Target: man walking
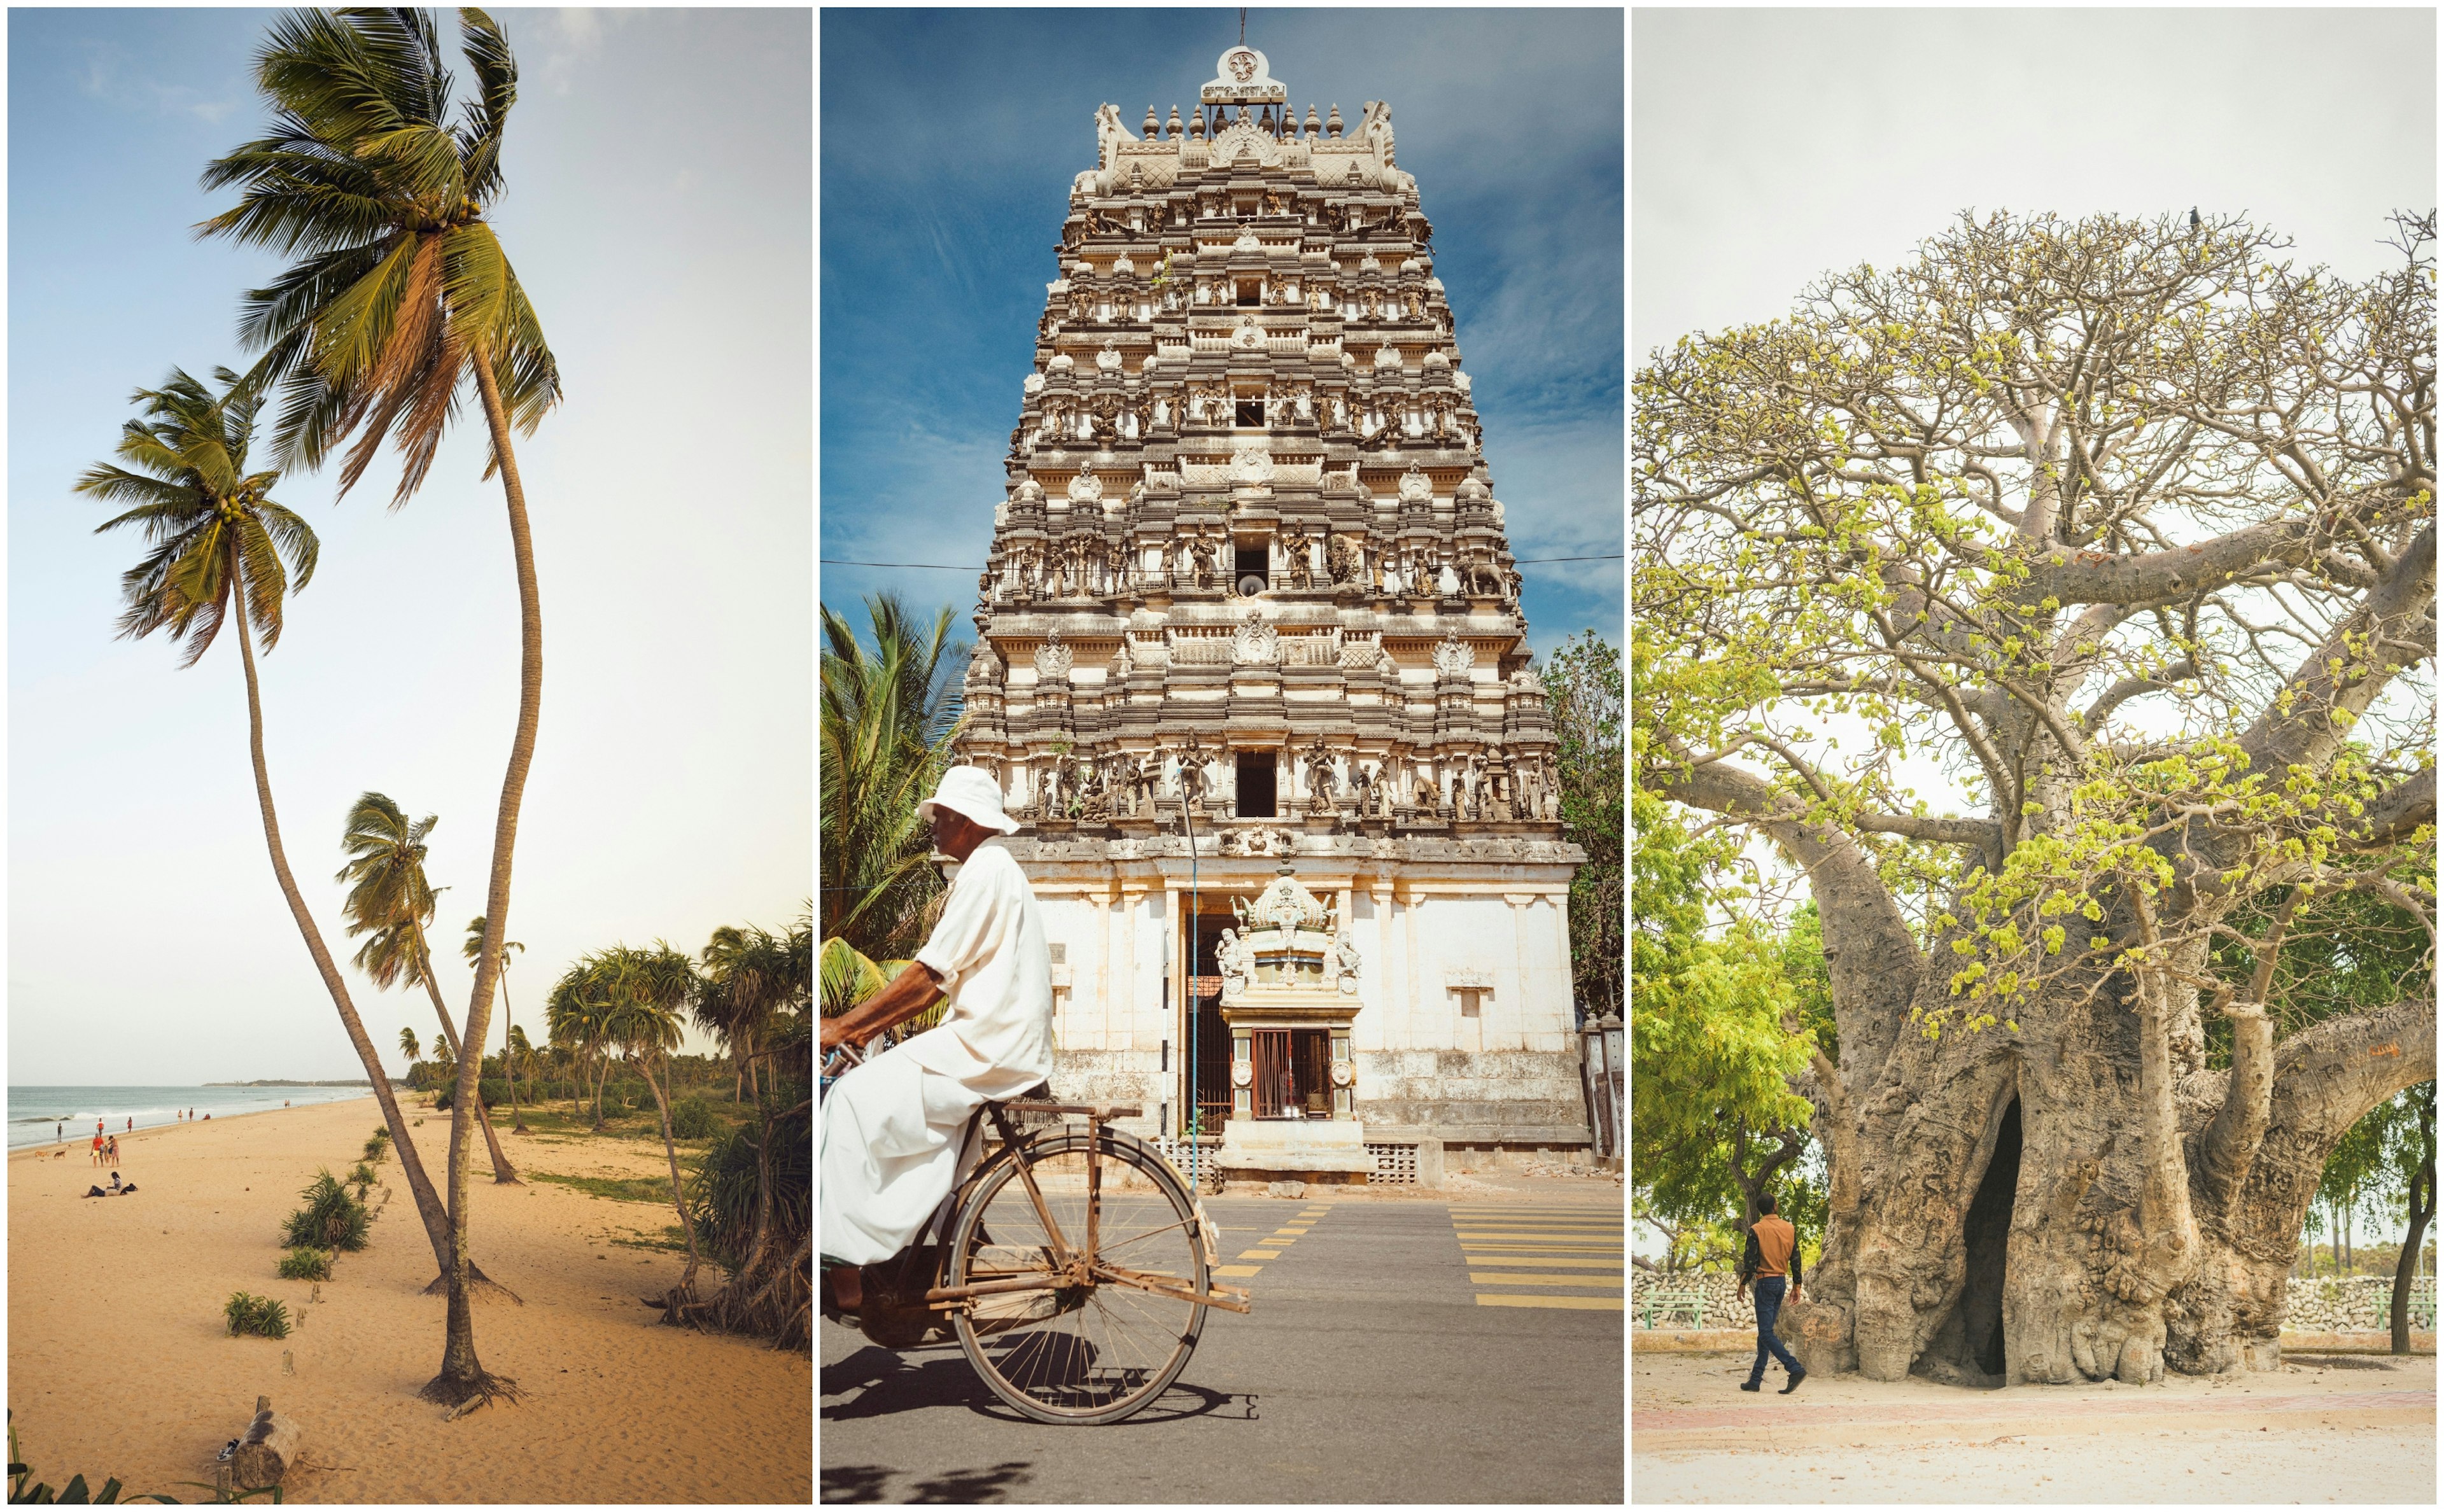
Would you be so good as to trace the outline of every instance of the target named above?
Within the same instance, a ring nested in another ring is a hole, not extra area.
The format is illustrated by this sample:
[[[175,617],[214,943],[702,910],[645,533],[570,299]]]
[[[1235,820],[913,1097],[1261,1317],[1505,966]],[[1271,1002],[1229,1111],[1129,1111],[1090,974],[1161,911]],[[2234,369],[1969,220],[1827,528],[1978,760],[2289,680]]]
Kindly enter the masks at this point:
[[[1787,1274],[1789,1293],[1796,1300],[1802,1285],[1802,1263],[1793,1226],[1775,1214],[1776,1201],[1768,1193],[1757,1200],[1762,1214],[1750,1227],[1738,1275],[1740,1289],[1746,1292],[1753,1282],[1758,1345],[1751,1374],[1740,1389],[1747,1392],[1759,1392],[1769,1354],[1782,1363],[1790,1379],[1780,1394],[1795,1392],[1807,1374],[1773,1331],[1785,1294]]]

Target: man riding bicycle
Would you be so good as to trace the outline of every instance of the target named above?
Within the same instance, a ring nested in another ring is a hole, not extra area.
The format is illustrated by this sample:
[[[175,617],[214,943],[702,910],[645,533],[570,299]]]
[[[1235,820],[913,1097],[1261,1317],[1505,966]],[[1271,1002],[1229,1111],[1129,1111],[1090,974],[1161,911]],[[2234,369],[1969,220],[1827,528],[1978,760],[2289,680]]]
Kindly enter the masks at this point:
[[[1026,876],[1004,841],[1020,827],[1003,812],[997,784],[984,770],[961,765],[949,770],[916,813],[932,823],[935,850],[958,863],[940,920],[914,960],[877,994],[821,1026],[821,1051],[862,1042],[948,999],[943,1022],[851,1071],[832,1086],[822,1102],[820,1243],[824,1316],[837,1319],[868,1307],[861,1268],[889,1260],[911,1244],[974,1161],[963,1134],[984,1102],[1015,1097],[1046,1081],[1052,1063],[1050,960],[1040,911]]]

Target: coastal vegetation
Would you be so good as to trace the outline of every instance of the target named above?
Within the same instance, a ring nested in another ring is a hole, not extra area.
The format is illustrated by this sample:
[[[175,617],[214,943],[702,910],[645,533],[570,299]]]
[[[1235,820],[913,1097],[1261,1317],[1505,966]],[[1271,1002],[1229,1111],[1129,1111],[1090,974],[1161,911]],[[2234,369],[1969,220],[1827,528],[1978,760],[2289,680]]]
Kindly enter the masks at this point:
[[[255,1296],[241,1290],[232,1294],[225,1304],[224,1315],[230,1337],[240,1337],[250,1334],[272,1339],[286,1338],[291,1330],[287,1305],[274,1299]]]
[[[434,974],[426,930],[437,907],[436,893],[426,875],[427,838],[438,822],[437,815],[412,821],[387,795],[368,790],[361,795],[347,815],[341,846],[349,858],[334,877],[351,887],[342,905],[349,937],[367,936],[353,961],[380,988],[421,986],[430,999],[454,1060],[463,1050]],[[516,1184],[517,1178],[479,1101],[477,1113],[497,1184]]]
[[[511,1108],[514,1133],[526,1134],[517,1104],[517,1079],[520,1053],[528,1048],[525,1035],[515,1023],[508,987],[508,975],[512,953],[523,953],[526,948],[523,942],[503,940],[497,957],[505,1023],[505,1038],[510,1053],[502,1059],[509,1084],[509,1098]],[[472,967],[483,953],[487,921],[480,914],[469,922],[462,946],[462,954]]]
[[[924,626],[896,595],[877,594],[865,599],[871,646],[829,605],[821,608],[824,642],[820,664],[819,794],[821,804],[821,931],[824,941],[841,940],[871,960],[912,956],[925,938],[928,909],[943,886],[931,861],[931,829],[916,813],[947,766],[961,710],[962,645],[953,639],[954,612],[947,604]]]
[[[350,1194],[326,1168],[300,1193],[305,1206],[291,1213],[285,1222],[283,1243],[290,1246],[306,1246],[352,1253],[363,1249],[368,1242],[370,1219],[362,1204]]]
[[[420,487],[469,387],[479,402],[490,442],[486,473],[502,479],[520,611],[519,708],[497,810],[484,915],[488,922],[463,1028],[466,1042],[484,1045],[506,931],[517,824],[540,721],[543,629],[528,512],[510,433],[530,435],[561,396],[557,363],[487,212],[503,190],[503,135],[517,96],[518,69],[504,32],[482,9],[461,9],[462,52],[476,85],[456,127],[451,122],[453,86],[431,14],[411,9],[286,12],[256,57],[255,83],[275,114],[274,130],[208,165],[206,189],[239,188],[240,201],[197,230],[298,259],[242,301],[241,338],[263,354],[247,379],[251,390],[283,395],[275,443],[283,458],[313,467],[353,437],[339,478],[343,497],[393,435],[402,463],[392,505],[403,505]],[[483,1369],[473,1340],[468,1186],[478,1056],[461,1056],[448,1161],[447,1310],[442,1365],[422,1394],[455,1406],[516,1391]]]
[[[283,1280],[325,1281],[332,1279],[334,1251],[300,1245],[287,1247],[278,1266],[278,1274]]]

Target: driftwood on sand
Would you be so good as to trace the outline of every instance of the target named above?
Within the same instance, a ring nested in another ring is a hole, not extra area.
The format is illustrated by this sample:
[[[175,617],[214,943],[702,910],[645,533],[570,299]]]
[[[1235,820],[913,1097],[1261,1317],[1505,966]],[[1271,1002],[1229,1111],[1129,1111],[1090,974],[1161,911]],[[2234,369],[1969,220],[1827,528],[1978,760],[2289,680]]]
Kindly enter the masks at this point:
[[[287,1469],[295,1464],[303,1447],[304,1429],[295,1419],[270,1411],[267,1397],[258,1397],[258,1411],[232,1456],[231,1470],[240,1487],[254,1488],[277,1485]]]

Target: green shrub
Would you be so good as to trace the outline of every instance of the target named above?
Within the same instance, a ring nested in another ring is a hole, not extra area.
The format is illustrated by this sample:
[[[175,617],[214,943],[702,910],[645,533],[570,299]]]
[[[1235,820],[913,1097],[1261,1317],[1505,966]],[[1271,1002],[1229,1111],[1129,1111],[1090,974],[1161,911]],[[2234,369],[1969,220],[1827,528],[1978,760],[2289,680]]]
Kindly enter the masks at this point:
[[[391,1136],[387,1127],[378,1127],[364,1144],[362,1153],[364,1162],[379,1164],[388,1152]]]
[[[284,1338],[289,1334],[290,1328],[287,1311],[284,1303],[272,1299],[258,1297],[241,1291],[232,1294],[224,1310],[231,1336],[235,1337],[250,1333],[269,1338]]]
[[[484,1078],[479,1080],[479,1096],[484,1106],[488,1108],[498,1106],[509,1101],[508,1081],[501,1078]]]
[[[380,1179],[371,1163],[361,1161],[351,1171],[346,1179],[348,1184],[355,1187],[357,1196],[361,1201],[369,1188]]]
[[[675,1137],[691,1139],[710,1137],[718,1131],[719,1125],[711,1104],[699,1096],[693,1096],[676,1102],[671,1111],[672,1131]]]
[[[290,1247],[305,1246],[349,1252],[364,1249],[368,1240],[369,1219],[363,1205],[350,1194],[326,1169],[300,1194],[307,1206],[290,1214],[284,1224],[283,1243]]]
[[[332,1278],[332,1252],[306,1246],[297,1246],[288,1249],[280,1263],[279,1275],[284,1280],[326,1281]]]

